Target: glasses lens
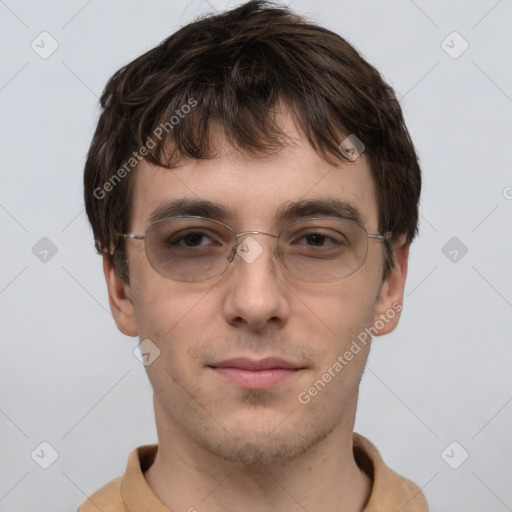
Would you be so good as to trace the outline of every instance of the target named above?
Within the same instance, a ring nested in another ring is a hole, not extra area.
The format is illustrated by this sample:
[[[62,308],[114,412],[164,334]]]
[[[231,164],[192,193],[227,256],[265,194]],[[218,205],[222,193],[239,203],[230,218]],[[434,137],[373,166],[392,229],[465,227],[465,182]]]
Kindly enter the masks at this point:
[[[300,221],[291,224],[282,231],[279,237],[279,252],[281,256],[283,265],[289,273],[301,280],[311,282],[328,282],[342,279],[349,276],[358,270],[366,260],[368,245],[367,233],[364,227],[358,223],[350,220],[330,218],[320,218],[320,219]]]
[[[212,279],[222,274],[228,265],[228,253],[234,242],[234,235],[225,225],[213,220],[182,217],[181,218],[169,219],[158,221],[150,225],[146,232],[145,243],[147,258],[155,270],[164,276],[176,281],[189,282],[198,282]]]

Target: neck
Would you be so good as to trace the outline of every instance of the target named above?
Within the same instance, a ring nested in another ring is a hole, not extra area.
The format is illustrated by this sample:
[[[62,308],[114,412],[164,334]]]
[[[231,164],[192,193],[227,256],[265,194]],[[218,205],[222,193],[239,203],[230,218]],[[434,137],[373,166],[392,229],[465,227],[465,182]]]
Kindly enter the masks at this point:
[[[172,511],[223,512],[230,510],[244,510],[248,512],[268,512],[276,510],[320,512],[361,512],[368,500],[371,490],[371,480],[357,465],[353,457],[352,432],[356,408],[350,421],[340,424],[327,436],[304,453],[286,461],[267,465],[248,466],[223,459],[205,449],[174,425],[158,428],[159,448],[154,463],[145,474],[146,481],[157,497]]]

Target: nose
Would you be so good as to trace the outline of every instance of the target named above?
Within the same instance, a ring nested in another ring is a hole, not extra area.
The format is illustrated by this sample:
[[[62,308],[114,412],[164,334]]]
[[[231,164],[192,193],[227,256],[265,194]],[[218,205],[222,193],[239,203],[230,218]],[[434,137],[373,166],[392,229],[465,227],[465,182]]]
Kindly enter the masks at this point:
[[[225,320],[232,325],[239,327],[245,326],[254,330],[262,330],[271,324],[283,324],[287,321],[289,314],[289,290],[283,281],[283,277],[274,251],[275,239],[250,234],[237,242],[236,253],[232,254],[232,268],[225,277],[224,289],[225,293],[222,309]]]

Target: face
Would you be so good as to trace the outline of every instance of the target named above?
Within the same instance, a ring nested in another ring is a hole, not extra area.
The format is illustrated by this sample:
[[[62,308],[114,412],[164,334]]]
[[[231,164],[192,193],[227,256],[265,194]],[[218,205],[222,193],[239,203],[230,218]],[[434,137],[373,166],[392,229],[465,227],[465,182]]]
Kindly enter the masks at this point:
[[[361,342],[361,335],[387,313],[380,334],[391,331],[400,317],[393,304],[401,301],[406,271],[407,247],[397,248],[397,264],[387,282],[382,283],[382,242],[370,240],[366,262],[356,273],[340,281],[321,283],[303,282],[287,274],[274,256],[275,238],[252,234],[262,251],[255,260],[235,256],[226,273],[217,279],[197,283],[172,281],[157,273],[148,262],[142,240],[127,240],[130,285],[123,284],[105,257],[105,269],[112,310],[119,328],[126,334],[150,340],[160,349],[160,355],[146,369],[154,391],[157,427],[180,437],[183,443],[195,445],[225,459],[248,464],[282,461],[303,453],[331,434],[352,432],[359,383],[370,345]],[[378,214],[375,190],[365,157],[333,167],[320,158],[286,117],[282,124],[293,142],[274,155],[259,158],[249,157],[219,143],[218,158],[186,162],[173,171],[140,163],[135,178],[131,233],[144,233],[154,209],[171,200],[201,200],[216,203],[233,214],[231,218],[219,218],[236,232],[249,231],[276,233],[294,218],[283,220],[278,213],[295,202],[312,200],[345,202],[358,210],[368,233],[378,233]],[[254,368],[261,363],[267,370]]]

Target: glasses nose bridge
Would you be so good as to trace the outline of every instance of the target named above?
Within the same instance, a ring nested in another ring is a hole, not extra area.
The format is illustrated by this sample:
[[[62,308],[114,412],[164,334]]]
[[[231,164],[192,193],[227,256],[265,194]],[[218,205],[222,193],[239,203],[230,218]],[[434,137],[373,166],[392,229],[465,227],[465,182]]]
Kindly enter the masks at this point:
[[[268,236],[276,238],[280,237],[279,236],[278,234],[269,233],[261,231],[244,231],[239,233],[235,233],[235,239],[237,242],[239,238],[242,237],[250,235],[259,235]]]
[[[234,233],[235,243],[229,254],[228,259],[229,262],[232,262],[239,246],[240,246],[240,239],[252,235],[259,235],[268,236],[279,240],[279,234],[269,233],[261,231],[242,231],[244,232]],[[273,251],[273,257],[278,257],[275,248]]]

